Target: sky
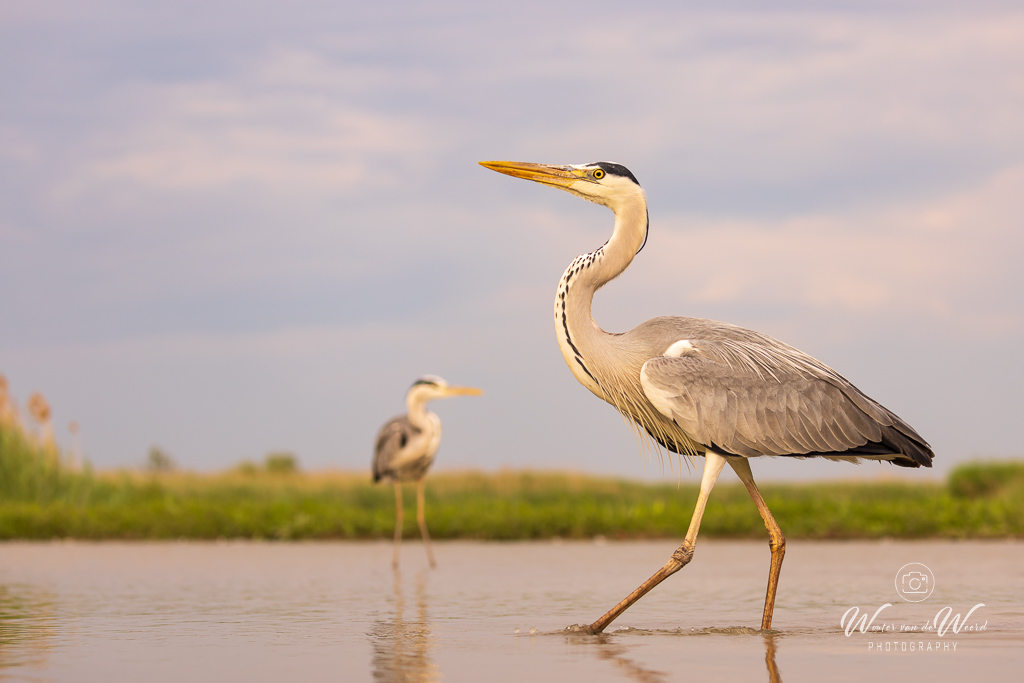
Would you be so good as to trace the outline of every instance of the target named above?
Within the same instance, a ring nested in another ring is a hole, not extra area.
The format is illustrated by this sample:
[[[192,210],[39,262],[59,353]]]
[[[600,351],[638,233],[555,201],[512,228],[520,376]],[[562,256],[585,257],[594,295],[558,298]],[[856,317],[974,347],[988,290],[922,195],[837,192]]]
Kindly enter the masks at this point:
[[[659,314],[715,318],[766,332],[825,361],[916,428],[936,451],[934,471],[768,458],[752,464],[757,479],[940,477],[964,460],[1024,455],[1017,436],[1024,371],[1024,9],[1011,2],[678,2],[358,3],[347,0],[140,3],[117,0],[18,3],[0,0],[0,368],[21,404],[37,390],[52,404],[59,441],[70,448],[69,421],[79,423],[83,453],[97,468],[141,466],[154,445],[191,470],[217,470],[282,449],[296,454],[305,469],[368,470],[377,427],[404,408],[404,390],[423,373],[483,388],[486,394],[432,403],[446,425],[438,469],[554,468],[653,479],[680,477],[680,469],[642,451],[620,416],[575,381],[558,351],[550,312],[558,280],[573,256],[603,244],[613,225],[609,210],[548,188],[486,171],[475,162],[490,159],[560,163],[615,161],[628,166],[648,192],[651,226],[647,244],[626,273],[596,294],[594,316],[603,329],[620,332]]]

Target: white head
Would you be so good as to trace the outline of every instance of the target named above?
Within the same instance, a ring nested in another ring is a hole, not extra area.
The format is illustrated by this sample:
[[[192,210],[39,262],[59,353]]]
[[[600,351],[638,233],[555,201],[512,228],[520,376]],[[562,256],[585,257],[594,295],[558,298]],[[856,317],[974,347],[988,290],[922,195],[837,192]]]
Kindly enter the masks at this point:
[[[462,395],[482,395],[482,390],[473,387],[451,386],[442,378],[434,375],[425,375],[414,382],[407,393],[407,398],[418,403],[424,403],[436,399]]]

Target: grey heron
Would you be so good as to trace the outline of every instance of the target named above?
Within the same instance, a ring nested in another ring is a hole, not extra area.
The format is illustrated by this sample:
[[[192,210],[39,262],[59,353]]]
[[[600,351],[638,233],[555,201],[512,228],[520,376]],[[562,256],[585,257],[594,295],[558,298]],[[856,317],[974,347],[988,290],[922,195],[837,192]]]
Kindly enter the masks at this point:
[[[375,440],[375,453],[372,465],[373,481],[389,480],[394,482],[396,503],[396,524],[392,565],[397,568],[403,524],[402,482],[417,481],[417,519],[431,568],[436,567],[425,519],[425,476],[433,462],[441,440],[442,426],[437,415],[425,408],[430,400],[462,395],[479,395],[483,392],[475,387],[450,386],[440,377],[430,375],[419,378],[406,393],[407,413],[390,419],[380,430]]]
[[[754,482],[748,459],[760,456],[822,457],[838,460],[884,460],[905,467],[930,467],[934,455],[925,440],[903,420],[864,394],[839,373],[809,355],[764,334],[722,322],[690,317],[657,317],[623,333],[606,333],[594,320],[590,308],[595,291],[624,271],[646,243],[649,225],[646,195],[633,174],[622,165],[606,162],[577,165],[552,165],[488,160],[480,165],[501,173],[542,183],[608,207],[616,216],[611,237],[597,250],[579,255],[565,270],[558,287],[554,305],[555,328],[560,349],[575,378],[598,397],[608,402],[662,446],[681,456],[703,456],[705,460],[697,503],[683,542],[663,567],[607,613],[581,630],[598,634],[639,598],[691,561],[708,496],[727,462],[745,485],[768,531],[771,559],[761,629],[770,629],[786,540]]]

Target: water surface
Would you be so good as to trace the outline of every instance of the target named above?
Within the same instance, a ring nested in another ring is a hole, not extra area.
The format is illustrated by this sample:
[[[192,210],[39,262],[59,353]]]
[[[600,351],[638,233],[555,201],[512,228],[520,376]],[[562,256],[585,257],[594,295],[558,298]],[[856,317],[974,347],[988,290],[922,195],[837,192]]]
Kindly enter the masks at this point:
[[[565,633],[566,625],[592,621],[657,569],[679,544],[665,540],[638,542],[435,543],[439,569],[429,571],[422,545],[406,542],[400,572],[390,568],[391,546],[386,542],[288,543],[12,543],[0,545],[0,678],[11,680],[100,681],[122,680],[313,681],[614,681],[737,680],[754,681],[1014,680],[1024,664],[1024,542],[789,542],[771,634],[758,633],[769,559],[767,542],[700,541],[693,562],[632,607],[602,637]],[[934,593],[922,603],[907,603],[894,590],[897,571],[909,562],[926,564],[934,574]],[[968,621],[975,631],[899,631],[925,625],[944,606],[961,615],[982,602]],[[839,622],[850,607],[871,614],[887,603],[874,624],[891,630],[846,634]]]

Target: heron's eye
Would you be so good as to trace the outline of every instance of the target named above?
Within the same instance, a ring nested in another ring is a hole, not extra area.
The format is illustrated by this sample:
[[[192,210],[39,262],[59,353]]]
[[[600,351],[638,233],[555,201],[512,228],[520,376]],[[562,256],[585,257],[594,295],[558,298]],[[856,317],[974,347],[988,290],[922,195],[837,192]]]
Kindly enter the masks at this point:
[[[594,170],[593,175],[594,178],[598,180],[602,179],[605,175],[605,171],[603,169],[597,168],[599,169]]]

